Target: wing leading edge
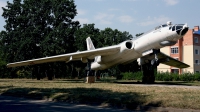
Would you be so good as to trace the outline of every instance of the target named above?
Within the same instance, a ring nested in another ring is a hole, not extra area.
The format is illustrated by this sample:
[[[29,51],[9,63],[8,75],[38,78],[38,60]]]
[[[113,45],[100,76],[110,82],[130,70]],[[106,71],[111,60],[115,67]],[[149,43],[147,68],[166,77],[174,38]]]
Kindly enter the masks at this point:
[[[105,47],[91,50],[76,52],[67,54],[65,54],[53,56],[42,58],[35,59],[23,61],[18,62],[10,63],[7,64],[7,67],[14,67],[30,65],[46,63],[50,62],[65,61],[66,63],[71,61],[80,60],[84,62],[87,62],[87,59],[93,59],[97,56],[102,56],[111,55],[116,53],[119,52],[120,48],[119,44],[114,46]]]

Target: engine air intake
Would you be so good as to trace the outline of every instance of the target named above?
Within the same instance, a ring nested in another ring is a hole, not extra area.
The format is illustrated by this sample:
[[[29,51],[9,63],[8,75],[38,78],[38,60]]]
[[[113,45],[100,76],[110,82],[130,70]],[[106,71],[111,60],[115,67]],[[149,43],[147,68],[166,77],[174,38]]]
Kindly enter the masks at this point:
[[[132,42],[126,42],[126,47],[129,49],[133,48],[132,47]]]

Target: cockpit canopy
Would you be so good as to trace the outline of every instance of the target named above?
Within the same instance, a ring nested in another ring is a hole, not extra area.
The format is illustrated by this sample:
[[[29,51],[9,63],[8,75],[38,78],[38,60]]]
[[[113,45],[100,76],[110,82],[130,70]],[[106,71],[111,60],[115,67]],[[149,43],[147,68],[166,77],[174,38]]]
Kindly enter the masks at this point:
[[[143,36],[153,31],[154,32],[158,32],[154,30],[159,30],[159,29],[167,27],[168,28],[170,29],[168,30],[175,31],[178,33],[176,34],[183,35],[188,31],[188,29],[187,24],[177,24],[173,25],[171,21],[169,21],[165,24],[163,24],[156,27],[154,29],[147,32],[143,34],[138,37],[133,39],[134,40],[141,37],[142,36]]]
[[[172,24],[172,22],[170,21],[168,21],[167,24],[163,24],[156,27],[155,26],[155,30],[156,30],[163,27],[171,26]]]
[[[168,26],[167,24],[165,24],[155,27],[155,31],[156,30],[160,28]]]

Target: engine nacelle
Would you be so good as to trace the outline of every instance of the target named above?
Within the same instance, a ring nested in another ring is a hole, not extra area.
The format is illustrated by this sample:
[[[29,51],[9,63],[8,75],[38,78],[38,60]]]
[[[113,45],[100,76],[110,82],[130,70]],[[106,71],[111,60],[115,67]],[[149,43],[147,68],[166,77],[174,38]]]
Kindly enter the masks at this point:
[[[119,44],[120,48],[120,52],[117,53],[113,55],[105,56],[99,56],[97,59],[97,63],[102,64],[102,63],[106,63],[111,61],[114,60],[120,56],[121,56],[121,53],[126,53],[130,51],[132,49],[133,49],[134,46],[132,41],[130,40],[123,42]]]
[[[131,41],[126,41],[120,44],[121,45],[120,52],[124,52],[125,51],[133,48],[134,47],[133,42],[134,41],[129,40]]]

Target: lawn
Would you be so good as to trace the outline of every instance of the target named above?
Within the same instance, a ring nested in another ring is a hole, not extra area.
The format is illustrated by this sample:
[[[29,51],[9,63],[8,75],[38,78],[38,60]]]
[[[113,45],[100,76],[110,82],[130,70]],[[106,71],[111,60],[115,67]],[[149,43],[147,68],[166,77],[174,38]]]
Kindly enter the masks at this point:
[[[138,82],[130,81],[113,81],[109,82],[105,81],[100,81],[91,84],[85,83],[81,80],[63,80],[59,79],[51,81],[43,80],[38,81],[34,79],[35,80],[29,79],[0,79],[0,94],[5,95],[34,98],[39,99],[46,99],[54,101],[59,101],[71,103],[96,104],[94,105],[105,105],[115,107],[127,108],[132,109],[138,108],[138,106],[144,106],[167,107],[172,107],[184,109],[195,109],[200,110],[200,88],[180,88],[174,87],[140,86],[139,87]],[[156,82],[157,84],[180,85],[185,85],[190,86],[194,85],[196,86],[200,86],[200,82]]]

